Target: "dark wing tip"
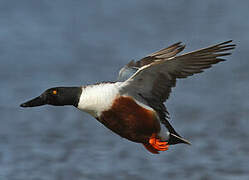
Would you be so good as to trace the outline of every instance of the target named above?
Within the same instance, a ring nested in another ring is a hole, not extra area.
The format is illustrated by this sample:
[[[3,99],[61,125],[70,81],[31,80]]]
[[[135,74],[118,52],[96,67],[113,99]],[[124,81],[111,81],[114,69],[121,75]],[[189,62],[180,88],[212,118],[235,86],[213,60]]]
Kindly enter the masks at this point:
[[[28,106],[24,103],[20,104],[20,107],[26,107]]]
[[[173,44],[168,47],[169,48],[170,48],[181,45],[183,43],[180,41],[178,42]]]
[[[178,47],[179,52],[180,52],[185,49],[186,45],[184,44],[182,45],[180,45],[179,49]]]
[[[217,46],[228,44],[233,42],[233,40],[230,40],[217,44]],[[233,45],[235,45],[234,43]]]
[[[230,41],[226,41],[222,43],[216,45],[210,48],[211,52],[213,49],[214,53],[215,54],[218,56],[216,57],[221,56],[227,56],[232,54],[231,52],[227,52],[234,49],[235,49],[236,45],[237,44],[231,44],[232,42],[232,40],[228,40]]]
[[[231,39],[222,43],[220,44],[227,44],[233,42],[233,40]]]
[[[236,46],[236,44],[229,44],[233,42],[233,40],[230,40],[223,42],[216,45],[214,46],[222,48],[228,48],[223,50],[227,50],[234,49]]]

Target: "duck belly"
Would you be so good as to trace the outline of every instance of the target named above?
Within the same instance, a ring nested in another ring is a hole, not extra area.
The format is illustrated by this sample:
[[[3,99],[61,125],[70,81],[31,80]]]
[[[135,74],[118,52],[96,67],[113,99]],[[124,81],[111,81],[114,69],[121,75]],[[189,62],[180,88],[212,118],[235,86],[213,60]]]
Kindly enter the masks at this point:
[[[123,137],[135,142],[144,143],[148,142],[151,135],[160,132],[160,123],[157,117],[156,113],[153,109],[142,106],[138,103],[130,96],[121,96],[116,98],[113,103],[110,109],[102,112],[100,116],[97,119],[108,128],[122,137]]]

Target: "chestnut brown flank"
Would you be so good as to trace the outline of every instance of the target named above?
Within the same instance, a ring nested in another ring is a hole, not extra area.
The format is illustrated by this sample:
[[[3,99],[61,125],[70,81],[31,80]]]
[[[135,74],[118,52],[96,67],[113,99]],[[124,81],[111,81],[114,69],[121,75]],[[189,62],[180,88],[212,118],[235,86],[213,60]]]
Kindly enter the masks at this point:
[[[135,142],[147,143],[152,133],[158,133],[160,130],[160,126],[159,122],[156,118],[155,112],[144,108],[139,105],[135,102],[133,98],[129,97],[119,96],[114,102],[112,106],[109,110],[103,112],[98,120],[107,127],[116,133],[123,137]]]

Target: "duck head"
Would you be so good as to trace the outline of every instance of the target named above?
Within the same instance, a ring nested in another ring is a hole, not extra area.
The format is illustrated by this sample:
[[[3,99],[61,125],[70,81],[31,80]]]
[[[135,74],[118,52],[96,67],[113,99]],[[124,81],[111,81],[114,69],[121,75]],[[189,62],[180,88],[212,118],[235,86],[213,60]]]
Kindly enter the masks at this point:
[[[81,93],[82,93],[82,88],[80,87],[56,87],[48,89],[39,96],[26,102],[21,104],[20,106],[23,107],[32,107],[46,105],[46,104],[51,105],[57,106],[72,105],[76,107],[77,107]]]

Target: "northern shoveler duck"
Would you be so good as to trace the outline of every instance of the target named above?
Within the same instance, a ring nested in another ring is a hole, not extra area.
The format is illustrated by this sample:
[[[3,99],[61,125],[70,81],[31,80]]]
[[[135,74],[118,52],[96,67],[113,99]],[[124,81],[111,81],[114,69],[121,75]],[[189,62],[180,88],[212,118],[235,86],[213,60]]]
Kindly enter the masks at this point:
[[[218,44],[185,54],[177,55],[186,47],[179,42],[149,55],[136,62],[132,60],[120,70],[117,82],[100,83],[92,85],[75,87],[56,87],[48,89],[39,96],[20,105],[22,107],[31,107],[45,105],[45,104],[57,106],[72,105],[79,109],[88,113],[94,117],[108,128],[122,137],[134,142],[143,144],[146,149],[152,153],[157,154],[161,151],[167,151],[170,145],[181,143],[190,144],[190,142],[179,135],[169,122],[169,114],[164,104],[169,97],[172,87],[175,87],[177,78],[185,78],[194,74],[203,72],[204,69],[209,68],[214,64],[225,60],[219,57],[230,55],[228,51],[235,48],[235,44],[231,40]]]

